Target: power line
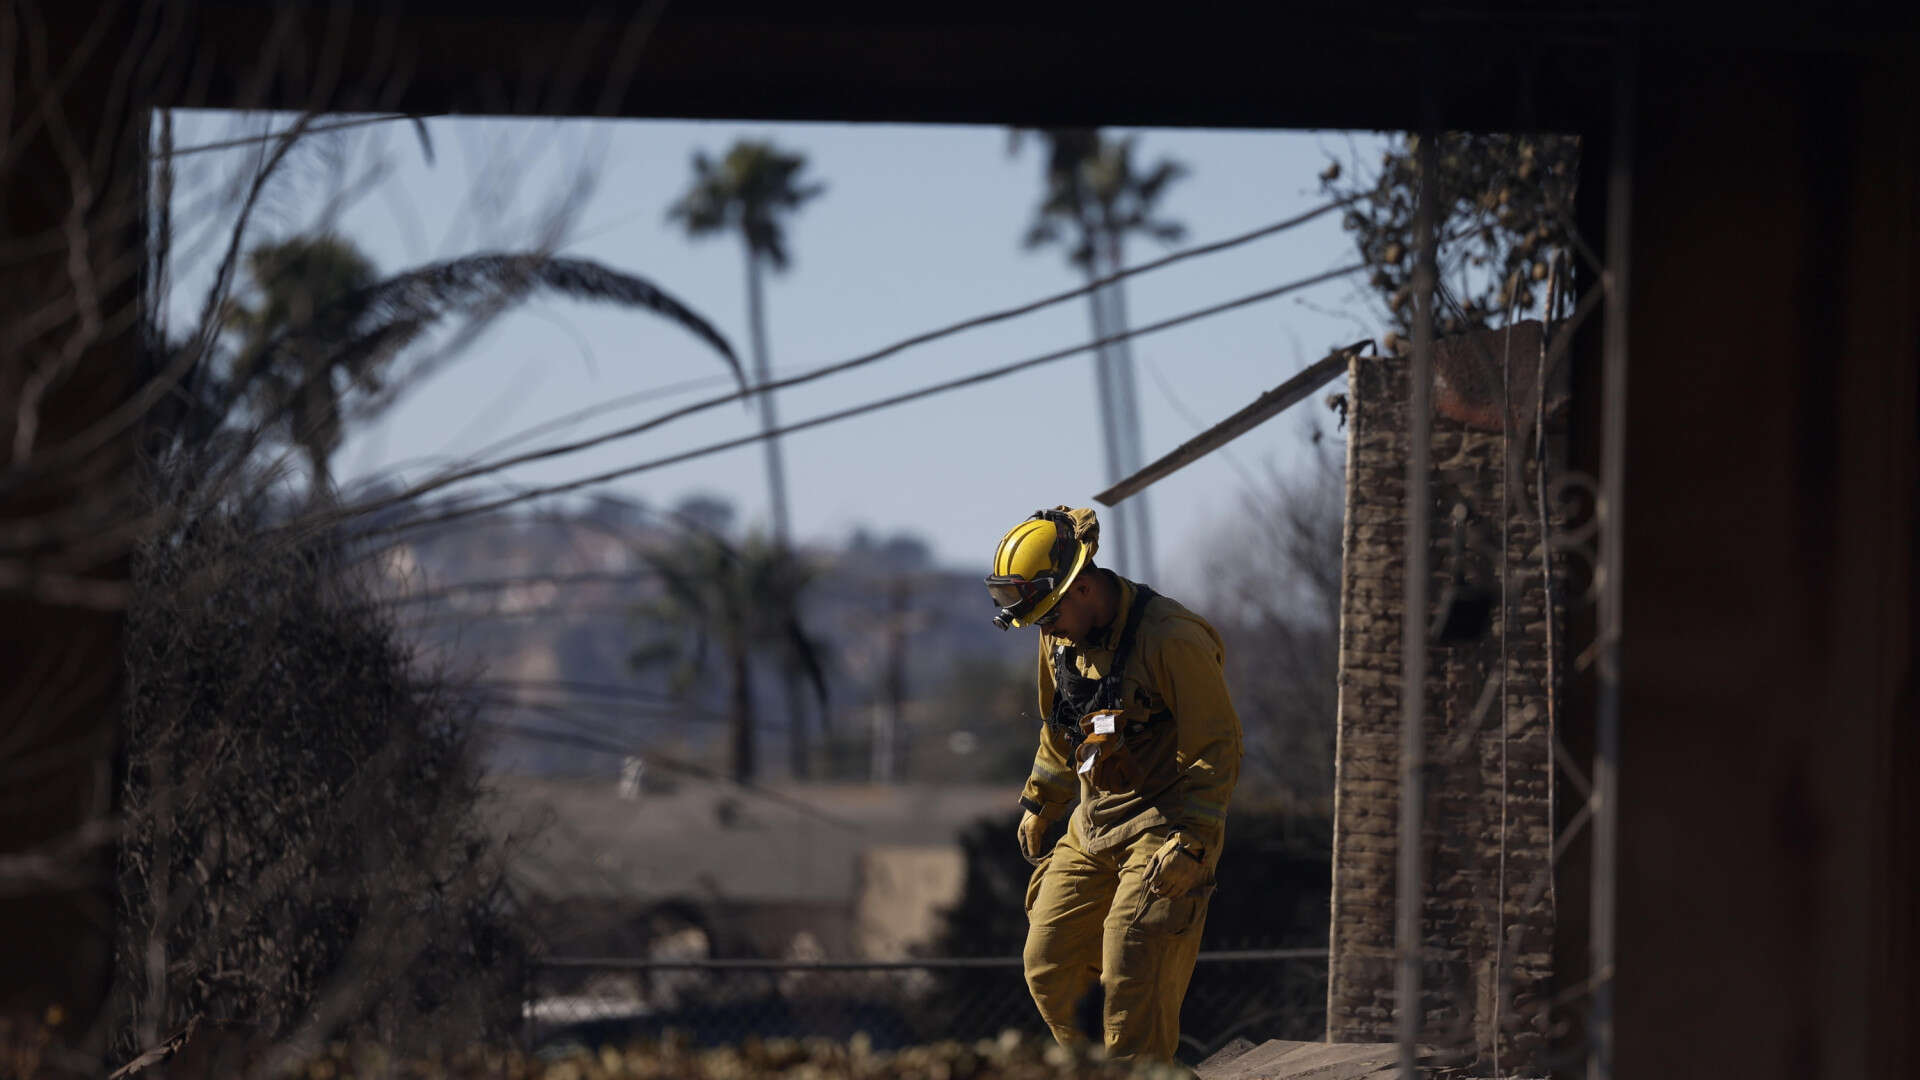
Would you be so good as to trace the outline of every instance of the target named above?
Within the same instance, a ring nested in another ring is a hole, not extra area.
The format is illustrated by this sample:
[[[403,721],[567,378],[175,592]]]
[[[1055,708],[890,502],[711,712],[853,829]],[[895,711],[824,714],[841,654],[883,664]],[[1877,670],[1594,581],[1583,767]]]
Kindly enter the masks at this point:
[[[470,685],[501,691],[518,690],[543,691],[590,698],[612,698],[633,703],[681,707],[687,704],[672,695],[637,686],[550,679],[536,679],[501,678],[477,680]]]
[[[521,712],[545,717],[549,720],[594,737],[620,742],[627,738],[633,726],[628,721],[645,720],[650,728],[666,715],[662,712],[650,712],[638,707],[623,709],[616,703],[588,703],[600,708],[584,708],[577,704],[488,698],[483,696],[479,703],[512,712]],[[683,722],[702,722],[725,723],[731,718],[711,713],[689,712],[675,715]]]
[[[406,594],[393,598],[390,602],[396,605],[420,604],[469,593],[500,591],[520,586],[606,584],[640,584],[657,576],[651,569],[632,571],[610,572],[582,572],[563,574],[537,574],[458,582],[439,587]]]
[[[624,698],[639,702],[678,704],[677,700],[670,695],[638,686],[557,679],[515,678],[477,679],[469,685],[503,690],[524,689],[596,697]]]
[[[518,620],[580,621],[628,619],[634,614],[632,607],[615,607],[565,608],[557,610],[550,607],[509,611],[496,610],[478,611],[445,611],[406,621],[399,625],[407,631],[430,631],[449,624],[459,624],[464,627],[479,623],[503,623]]]
[[[643,433],[667,423],[754,395],[785,389],[877,362],[909,348],[1041,310],[1080,297],[1124,279],[1170,266],[1182,261],[1223,251],[1297,227],[1359,199],[1355,196],[1326,203],[1280,221],[1226,239],[1174,253],[1031,302],[977,316],[908,337],[877,350],[780,379],[707,398],[615,431],[520,454],[491,463],[476,465],[424,481],[411,488],[344,511],[349,514],[365,514],[389,507],[468,479],[538,461],[570,454]],[[1130,336],[1113,335],[1072,351],[1076,352]]]
[[[580,725],[587,725],[590,720],[614,722],[635,720],[717,724],[725,724],[731,720],[727,715],[693,705],[658,702],[566,698],[538,700],[503,691],[473,691],[473,701],[484,706],[512,711],[525,711]],[[604,734],[609,730],[589,727]]]
[[[1149,334],[1267,300],[1366,268],[1366,263],[1354,263],[1104,338],[1039,355],[977,373],[851,407],[766,431],[750,434],[555,485],[544,486],[488,502],[477,503],[437,515],[412,519],[362,534],[361,539],[374,538],[487,513],[536,498],[565,493],[739,447],[859,416],[941,393],[997,379],[1034,367],[1076,355],[1114,341]]]
[[[309,135],[318,134],[377,123],[409,120],[419,123],[422,119],[444,117],[450,113],[403,113],[361,117],[328,124],[281,130],[155,153],[156,158],[176,158],[206,152],[243,147],[272,141],[283,138],[290,134]]]
[[[556,430],[561,430],[601,415],[634,405],[720,384],[732,384],[736,381],[725,373],[678,381],[617,397],[538,424],[481,449],[476,456],[503,452],[511,447]]]

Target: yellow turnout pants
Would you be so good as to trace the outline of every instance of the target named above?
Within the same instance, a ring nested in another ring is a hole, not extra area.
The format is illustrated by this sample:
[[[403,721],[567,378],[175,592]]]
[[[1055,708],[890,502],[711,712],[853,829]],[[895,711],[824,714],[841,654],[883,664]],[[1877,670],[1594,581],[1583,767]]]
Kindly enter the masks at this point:
[[[1151,897],[1143,884],[1149,861],[1168,836],[1155,828],[1121,847],[1096,855],[1083,850],[1070,830],[1035,871],[1027,893],[1029,931],[1024,950],[1025,977],[1041,1016],[1064,1047],[1083,1041],[1075,1025],[1075,1006],[1098,977],[1104,990],[1104,1043],[1111,1058],[1173,1061],[1178,1044],[1181,1006],[1197,956],[1211,884],[1201,885],[1184,897]]]

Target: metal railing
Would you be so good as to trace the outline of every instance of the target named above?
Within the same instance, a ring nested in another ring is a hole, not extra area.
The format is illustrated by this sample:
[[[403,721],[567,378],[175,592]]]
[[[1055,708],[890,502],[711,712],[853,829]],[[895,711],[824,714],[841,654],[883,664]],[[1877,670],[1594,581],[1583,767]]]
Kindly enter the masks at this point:
[[[535,1052],[678,1037],[698,1046],[734,1045],[751,1038],[824,1038],[842,1041],[863,1037],[875,1049],[994,1037],[1009,1029],[1040,1036],[1048,1034],[1028,994],[1019,957],[930,957],[891,961],[803,961],[731,959],[659,961],[627,958],[553,958],[540,962],[524,1013],[527,1047]],[[1182,1054],[1195,1062],[1234,1039],[1319,1039],[1325,1028],[1325,948],[1220,950],[1200,953],[1182,1013]],[[1100,1019],[1097,984],[1081,1007],[1082,1026],[1097,1042]]]

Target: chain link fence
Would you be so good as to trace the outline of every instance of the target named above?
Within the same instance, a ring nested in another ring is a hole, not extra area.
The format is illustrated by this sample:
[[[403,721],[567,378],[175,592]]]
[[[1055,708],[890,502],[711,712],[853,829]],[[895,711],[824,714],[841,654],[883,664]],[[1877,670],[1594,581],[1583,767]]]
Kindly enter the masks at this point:
[[[903,961],[637,960],[610,958],[551,959],[541,963],[524,1014],[526,1043],[535,1052],[619,1044],[676,1035],[699,1047],[737,1044],[751,1037],[849,1039],[862,1034],[878,1050],[942,1041],[990,1038],[1007,1029],[1043,1036],[1047,1033],[1028,994],[1019,957],[939,957]],[[1196,1061],[1236,1038],[1319,1039],[1325,1030],[1326,976],[1325,949],[1247,949],[1200,953],[1182,1013],[1183,1056]],[[1100,1012],[1097,985],[1081,1008],[1082,1026],[1097,1042]]]

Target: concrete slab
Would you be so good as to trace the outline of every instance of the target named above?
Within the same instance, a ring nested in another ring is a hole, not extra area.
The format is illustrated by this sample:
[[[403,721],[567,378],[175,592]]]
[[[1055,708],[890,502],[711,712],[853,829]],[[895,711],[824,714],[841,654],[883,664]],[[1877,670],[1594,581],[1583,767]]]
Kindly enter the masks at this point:
[[[1369,1080],[1394,1077],[1399,1063],[1396,1044],[1344,1044],[1272,1040],[1246,1050],[1231,1046],[1198,1065],[1195,1071],[1200,1080]]]
[[[1256,1044],[1245,1037],[1235,1037],[1227,1044],[1203,1061],[1194,1067],[1197,1076],[1214,1076],[1231,1061],[1256,1048]]]

